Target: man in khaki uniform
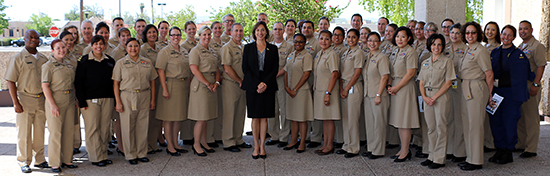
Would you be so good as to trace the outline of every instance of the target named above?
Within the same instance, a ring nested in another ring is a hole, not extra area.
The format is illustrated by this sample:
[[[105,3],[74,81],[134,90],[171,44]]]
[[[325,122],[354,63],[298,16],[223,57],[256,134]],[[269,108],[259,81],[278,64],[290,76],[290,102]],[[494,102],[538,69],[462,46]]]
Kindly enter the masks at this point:
[[[523,50],[523,51],[527,56],[529,60],[531,69],[536,75],[534,82],[528,81],[528,85],[531,98],[526,102],[523,103],[521,107],[522,115],[518,122],[518,141],[516,148],[525,150],[519,157],[526,158],[537,156],[537,150],[539,141],[540,129],[540,116],[538,112],[538,107],[541,95],[540,83],[546,64],[546,48],[537,40],[532,35],[532,31],[533,31],[531,23],[527,21],[522,21],[519,25],[519,36],[523,39],[523,43],[518,48]]]
[[[306,37],[306,41],[305,50],[309,53],[310,53],[314,58],[317,54],[321,49],[317,39],[313,36],[314,23],[310,21],[305,21],[302,26],[302,30],[301,30]],[[308,144],[307,148],[314,148],[320,145],[323,140],[323,122],[318,120],[314,120],[313,122],[309,122],[309,126],[311,126],[311,135],[307,135],[309,136],[311,140],[310,144]],[[309,78],[308,82],[309,80],[310,85],[313,85],[313,75]]]
[[[49,167],[45,159],[44,152],[45,112],[44,106],[45,101],[41,86],[41,66],[48,61],[46,56],[38,52],[36,48],[39,42],[39,34],[34,30],[29,30],[25,32],[25,48],[19,53],[11,58],[9,62],[5,77],[8,83],[10,96],[14,105],[15,112],[17,113],[16,120],[16,127],[18,131],[18,136],[17,149],[16,153],[18,162],[23,173],[28,173],[32,172],[29,166],[31,164],[33,153],[35,158],[35,166],[45,168]]]
[[[112,27],[114,34],[109,40],[108,42],[113,45],[116,46],[118,46],[120,42],[120,41],[117,36],[118,34],[119,29],[124,27],[124,22],[123,18],[119,17],[117,17],[113,19],[112,23]]]
[[[268,132],[271,136],[271,140],[267,141],[265,145],[273,145],[278,144],[278,147],[285,147],[288,143],[288,137],[290,134],[290,121],[286,121],[286,114],[285,99],[286,93],[284,87],[284,68],[289,54],[294,51],[294,46],[284,40],[283,34],[285,33],[285,29],[283,23],[277,21],[273,26],[274,41],[270,43],[278,46],[279,56],[279,71],[277,77],[278,90],[276,94],[275,115],[275,118],[268,118]]]
[[[231,14],[227,14],[222,17],[222,24],[225,30],[222,34],[221,37],[221,41],[224,43],[226,43],[230,41],[231,39],[231,28],[235,21],[234,18],[235,17]]]
[[[136,35],[135,37],[138,41],[140,45],[140,47],[143,43],[143,38],[147,36],[143,36],[143,30],[144,30],[147,23],[144,19],[137,19],[134,25],[134,30],[136,31]]]
[[[222,129],[222,141],[224,146],[224,150],[232,152],[239,152],[241,151],[239,147],[246,148],[251,145],[246,143],[242,139],[242,135],[244,127],[246,104],[246,98],[245,91],[240,88],[244,74],[242,70],[242,57],[243,47],[241,43],[243,35],[243,28],[241,24],[236,23],[231,26],[231,37],[232,39],[221,48],[221,57],[224,70],[223,76],[226,80],[222,85],[222,89],[223,112],[222,116],[223,120]]]

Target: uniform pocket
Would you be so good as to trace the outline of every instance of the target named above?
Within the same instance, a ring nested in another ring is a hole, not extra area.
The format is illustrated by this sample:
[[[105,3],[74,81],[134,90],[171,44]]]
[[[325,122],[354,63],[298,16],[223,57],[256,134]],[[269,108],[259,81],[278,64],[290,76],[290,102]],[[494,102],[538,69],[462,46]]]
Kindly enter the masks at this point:
[[[194,92],[198,91],[200,84],[200,83],[196,78],[192,78],[194,79],[191,81],[191,83],[190,87],[191,91],[195,91]]]

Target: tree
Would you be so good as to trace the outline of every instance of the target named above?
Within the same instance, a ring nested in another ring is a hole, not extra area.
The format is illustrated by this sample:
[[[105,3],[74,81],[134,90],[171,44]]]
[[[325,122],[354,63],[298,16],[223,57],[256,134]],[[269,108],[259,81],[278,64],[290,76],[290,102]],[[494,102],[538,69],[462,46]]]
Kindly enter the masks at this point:
[[[45,36],[49,35],[49,28],[54,25],[53,24],[52,20],[48,15],[41,12],[38,14],[40,15],[32,14],[29,20],[30,24],[26,24],[25,27],[27,27],[29,29],[33,29],[43,36]]]
[[[479,23],[482,21],[483,13],[483,0],[467,0],[466,11],[466,20],[467,22],[471,21],[475,21]]]
[[[268,14],[270,22],[284,22],[288,19],[294,19],[297,21],[301,19],[310,20],[316,22],[320,17],[325,16],[331,19],[339,16],[347,6],[342,8],[329,6],[326,5],[327,0],[304,0],[300,1],[290,0],[264,0],[256,1],[255,3],[250,0],[241,0],[237,2],[231,2],[229,7],[221,8],[217,10],[213,9],[211,19],[213,21],[222,21],[222,17],[226,14],[230,13],[235,16],[235,22],[238,22],[242,24],[244,29],[244,36],[251,36],[253,26],[256,22],[257,15],[261,12]],[[270,24],[267,28],[271,28]]]
[[[363,5],[366,11],[371,12],[378,11],[380,15],[385,17],[389,19],[393,23],[397,24],[398,26],[402,26],[406,25],[407,21],[414,18],[414,8],[415,0],[359,0],[359,5]]]
[[[179,27],[182,31],[183,34],[184,32],[184,24],[188,21],[195,21],[197,17],[193,6],[191,5],[186,5],[184,8],[177,12],[172,12],[172,11],[167,14],[163,15],[165,19],[161,18],[157,18],[155,21],[157,25],[160,21],[165,20],[170,23],[170,26],[175,26]],[[186,35],[181,35],[184,40],[186,39]]]
[[[3,11],[7,8],[9,7],[4,5],[4,0],[0,0],[0,34],[1,34],[5,31],[2,29],[7,29],[9,25],[8,19],[6,19],[6,15]]]
[[[85,20],[86,18],[86,11],[88,14],[87,18],[98,17],[96,18],[103,19],[104,17],[104,9],[96,4],[95,4],[91,6],[86,5],[84,6],[84,10]],[[75,21],[79,21],[80,19],[80,7],[75,5],[73,5],[73,8],[67,13],[65,13],[65,18],[66,20]]]

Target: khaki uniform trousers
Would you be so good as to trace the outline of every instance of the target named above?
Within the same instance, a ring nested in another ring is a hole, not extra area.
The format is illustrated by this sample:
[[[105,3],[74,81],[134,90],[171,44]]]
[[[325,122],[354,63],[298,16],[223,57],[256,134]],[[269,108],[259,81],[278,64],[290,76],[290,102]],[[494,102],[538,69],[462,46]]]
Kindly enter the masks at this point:
[[[516,148],[523,149],[528,152],[536,153],[538,149],[540,130],[540,115],[538,111],[539,104],[541,97],[541,87],[539,89],[536,96],[531,96],[528,101],[524,102],[521,107],[522,115],[518,122],[518,143],[516,144]],[[528,81],[528,90],[530,90],[533,85],[531,81]]]
[[[438,164],[445,164],[445,160],[447,148],[447,128],[451,102],[450,101],[450,97],[448,93],[444,93],[446,94],[441,95],[432,106],[428,106],[424,101],[424,113],[426,126],[428,133],[424,138],[429,138],[429,155],[428,159]],[[430,90],[426,90],[426,96],[431,97],[435,95],[439,89],[434,89]]]
[[[151,98],[150,89],[145,91],[141,91],[137,93],[133,92],[125,91],[120,91],[121,100],[124,110],[120,115],[122,136],[124,136],[122,140],[126,160],[130,160],[138,158],[142,158],[147,156],[147,139],[148,129],[150,98]]]
[[[381,96],[381,100],[380,104],[376,105],[374,104],[375,98],[367,97],[364,98],[365,120],[366,131],[367,139],[367,149],[374,155],[385,155],[385,146],[386,136],[388,125],[389,112],[390,102],[390,96]]]
[[[471,95],[472,95],[471,99],[466,100],[464,96],[462,96],[463,102],[463,110],[467,115],[462,117],[464,135],[465,145],[467,157],[466,162],[473,164],[480,165],[484,163],[484,153],[483,149],[484,141],[484,123],[486,115],[486,106],[488,101],[489,95],[489,91],[486,84],[485,80],[463,80],[462,85],[463,89],[470,89]]]
[[[81,110],[83,117],[85,125],[86,143],[86,149],[88,153],[89,159],[92,162],[97,162],[108,159],[107,152],[107,143],[111,140],[110,133],[111,120],[112,116],[114,107],[115,107],[114,98],[100,98],[95,100],[86,100],[88,107],[86,110]]]
[[[155,110],[149,111],[149,119],[148,130],[147,139],[148,147],[148,151],[155,151],[159,149],[158,140],[158,134],[160,129],[161,131],[162,127],[162,121],[157,119],[156,118],[156,108]],[[160,82],[158,78],[156,79],[155,80],[156,88],[161,88],[161,92],[163,90],[160,86]],[[156,97],[162,96],[163,95],[159,95],[160,90],[156,92]],[[155,103],[157,106],[157,101],[155,98]],[[165,141],[160,141],[163,142]]]
[[[76,110],[75,101],[75,96],[73,91],[53,91],[52,94],[53,98],[57,105],[59,109],[59,116],[55,118],[52,114],[51,109],[49,103],[45,103],[46,112],[45,112],[48,125],[48,129],[50,134],[49,138],[48,149],[49,165],[52,167],[59,167],[63,163],[71,163],[73,154],[74,130],[74,123]]]
[[[207,130],[206,139],[207,143],[212,143],[216,141],[217,140],[221,140],[222,138],[222,133],[223,119],[221,118],[217,118],[212,120],[207,121]],[[218,115],[219,117],[223,117],[223,106],[222,97],[223,95],[222,86],[219,86],[217,91],[218,97]]]
[[[456,157],[466,157],[466,151],[464,141],[464,137],[462,121],[462,117],[467,116],[467,115],[463,110],[462,103],[462,99],[463,99],[460,87],[460,79],[457,85],[457,89],[450,88],[448,92],[450,96],[451,105],[450,114],[448,119],[447,132],[448,141],[447,139],[447,154],[452,154]]]
[[[81,112],[77,109],[74,116],[75,116],[74,123],[74,135],[73,148],[79,149],[80,148],[82,144],[81,130],[80,117]]]
[[[35,163],[39,164],[45,161],[44,150],[44,138],[46,118],[45,115],[45,99],[43,94],[35,95],[30,95],[23,93],[18,93],[19,101],[23,108],[24,112],[16,114],[16,127],[18,131],[18,138],[16,156],[17,154],[17,160],[20,166],[31,165],[33,154],[35,159]]]
[[[356,154],[360,152],[359,120],[361,112],[361,103],[363,99],[363,82],[357,81],[353,88],[354,90],[353,94],[349,94],[345,99],[340,99],[341,103],[341,119],[343,132],[344,142],[342,149],[350,153]],[[343,87],[347,86],[348,82],[345,82]]]
[[[483,122],[484,128],[484,146],[494,149],[495,148],[494,143],[494,141],[491,129],[490,124],[488,113],[486,113],[485,116],[485,121]]]
[[[335,133],[334,142],[341,143],[345,143],[344,139],[344,135],[343,122],[342,120],[334,120],[335,129]],[[361,106],[360,104],[359,106]],[[361,111],[360,109],[359,111]]]
[[[282,76],[277,78],[278,90],[276,93],[276,103],[275,118],[268,118],[268,132],[271,136],[271,140],[278,140],[281,142],[288,142],[290,131],[291,121],[286,119],[286,111],[285,100],[286,92],[284,88],[284,76]]]
[[[222,139],[224,147],[229,147],[239,145],[244,143],[243,139],[242,141],[245,120],[246,106],[246,95],[244,90],[240,89],[239,84],[233,81],[225,81],[223,85],[222,91],[223,111],[222,118],[217,119],[222,119],[223,123],[222,130]]]
[[[365,116],[365,112],[363,103],[359,106],[361,106],[361,112],[359,120],[359,133],[360,141],[366,141],[367,136],[366,135]],[[339,139],[336,139],[338,143],[339,141],[340,143]]]
[[[429,148],[429,144],[428,133],[427,124],[425,118],[425,113],[423,112],[419,112],[419,114],[420,128],[412,130],[413,136],[412,143],[418,146],[422,147],[422,153],[424,154],[428,154],[430,153]],[[420,90],[418,87],[418,83],[417,81],[415,86],[417,86],[417,97],[421,97]],[[425,111],[426,106],[423,106],[423,107]]]

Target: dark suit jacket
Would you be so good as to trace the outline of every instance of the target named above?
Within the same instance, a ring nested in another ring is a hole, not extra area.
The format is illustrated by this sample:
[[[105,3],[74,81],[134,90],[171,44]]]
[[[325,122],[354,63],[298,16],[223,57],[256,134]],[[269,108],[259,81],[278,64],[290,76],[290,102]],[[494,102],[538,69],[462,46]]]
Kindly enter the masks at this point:
[[[527,81],[534,81],[535,74],[530,70],[530,66],[529,61],[526,55],[519,49],[514,46],[511,46],[515,48],[509,55],[509,59],[511,59],[509,64],[510,68],[509,73],[510,71],[511,85],[511,89],[514,93],[513,97],[511,97],[513,100],[523,102],[527,101],[530,97],[529,92],[527,85]],[[503,71],[500,67],[499,60],[502,57],[507,57],[501,55],[502,46],[492,50],[491,55],[492,68],[494,73],[494,78],[499,79]]]
[[[266,50],[264,65],[264,69],[263,74],[260,75],[257,49],[256,42],[252,42],[244,46],[242,68],[244,75],[242,84],[241,89],[255,92],[260,82],[264,82],[267,86],[265,93],[270,92],[274,92],[278,90],[276,79],[276,75],[278,71],[279,58],[278,53],[278,49],[275,45],[267,43]]]

